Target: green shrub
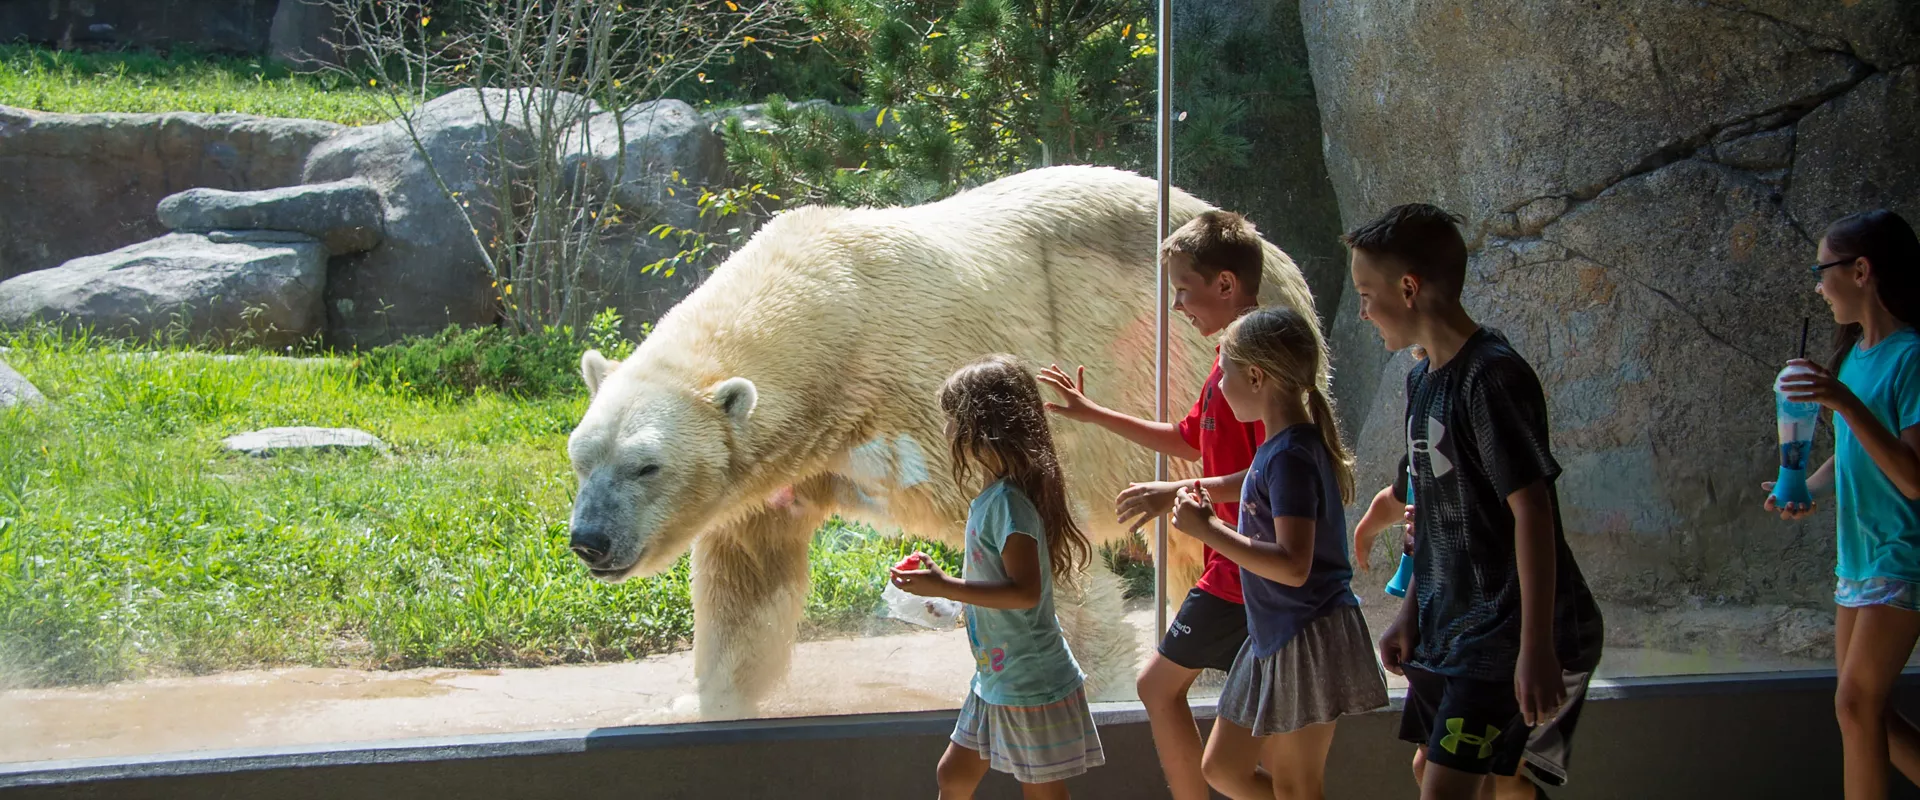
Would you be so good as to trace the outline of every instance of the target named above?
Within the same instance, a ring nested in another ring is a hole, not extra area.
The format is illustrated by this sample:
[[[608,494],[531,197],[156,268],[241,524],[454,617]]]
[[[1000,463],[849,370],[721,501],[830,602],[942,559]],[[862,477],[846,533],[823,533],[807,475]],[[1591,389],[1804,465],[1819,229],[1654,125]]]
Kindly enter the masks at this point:
[[[569,329],[550,327],[536,333],[518,334],[503,328],[460,328],[452,326],[433,336],[412,339],[366,351],[356,360],[356,370],[362,379],[391,390],[426,395],[466,395],[485,390],[526,398],[558,396],[585,391],[576,371],[585,348]]]

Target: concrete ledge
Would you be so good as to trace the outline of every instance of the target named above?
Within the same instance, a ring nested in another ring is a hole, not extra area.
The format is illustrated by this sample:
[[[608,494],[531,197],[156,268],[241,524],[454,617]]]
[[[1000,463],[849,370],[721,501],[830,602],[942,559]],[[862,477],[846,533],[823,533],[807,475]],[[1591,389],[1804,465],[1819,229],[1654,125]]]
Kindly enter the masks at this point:
[[[956,712],[933,712],[741,721],[349,743],[330,746],[197,752],[137,758],[0,764],[0,796],[25,798],[261,796],[280,800],[406,796],[587,797],[918,797],[932,792],[932,772]],[[1556,798],[1691,796],[1828,797],[1838,788],[1839,742],[1832,710],[1833,671],[1597,680],[1581,728],[1571,784],[1553,792]],[[1406,766],[1412,748],[1395,738],[1402,696],[1396,691],[1389,709],[1343,721],[1329,766],[1330,798],[1412,797]],[[1109,764],[1072,782],[1077,797],[1162,797],[1164,793],[1142,709],[1136,702],[1095,706]],[[1017,797],[1017,785],[997,774],[982,787],[982,797]],[[1902,686],[1920,686],[1920,672],[1908,671]],[[1196,716],[1209,719],[1211,703],[1195,706]],[[1920,798],[1910,786],[1894,796]]]

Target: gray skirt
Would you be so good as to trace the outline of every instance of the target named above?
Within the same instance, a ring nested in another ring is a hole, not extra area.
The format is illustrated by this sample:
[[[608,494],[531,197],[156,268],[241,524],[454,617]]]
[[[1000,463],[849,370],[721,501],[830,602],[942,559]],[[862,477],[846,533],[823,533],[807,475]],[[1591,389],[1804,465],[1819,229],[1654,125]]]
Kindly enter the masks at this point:
[[[1286,733],[1316,724],[1334,721],[1337,717],[1383,708],[1388,702],[1384,675],[1374,654],[1374,644],[1359,606],[1343,606],[1311,622],[1290,641],[1268,658],[1254,656],[1251,639],[1239,650],[1217,704],[1218,717],[1262,737]]]

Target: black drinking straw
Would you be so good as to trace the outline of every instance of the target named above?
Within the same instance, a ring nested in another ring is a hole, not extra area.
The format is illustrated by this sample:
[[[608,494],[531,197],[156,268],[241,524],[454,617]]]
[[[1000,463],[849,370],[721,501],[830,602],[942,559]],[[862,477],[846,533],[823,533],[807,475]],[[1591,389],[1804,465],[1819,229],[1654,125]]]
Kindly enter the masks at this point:
[[[1806,346],[1810,322],[1810,317],[1803,317],[1803,321],[1802,334],[1800,340],[1799,354],[1798,358],[1804,359],[1806,352]]]

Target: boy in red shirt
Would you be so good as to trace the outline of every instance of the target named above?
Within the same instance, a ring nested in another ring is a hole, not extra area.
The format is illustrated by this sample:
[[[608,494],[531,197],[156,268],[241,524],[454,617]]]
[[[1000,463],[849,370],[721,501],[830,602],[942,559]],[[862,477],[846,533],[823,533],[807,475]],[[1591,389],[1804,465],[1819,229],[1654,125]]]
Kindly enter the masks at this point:
[[[1137,687],[1174,800],[1205,800],[1210,794],[1202,770],[1202,744],[1186,695],[1203,668],[1228,669],[1248,635],[1239,566],[1207,547],[1203,571],[1138,680]],[[1159,423],[1122,414],[1095,404],[1084,395],[1084,367],[1077,379],[1052,365],[1039,376],[1041,382],[1054,388],[1063,399],[1047,408],[1071,420],[1095,423],[1137,444],[1181,459],[1201,461],[1203,477],[1199,483],[1214,498],[1239,498],[1242,479],[1265,435],[1261,422],[1238,422],[1220,392],[1222,373],[1217,359],[1192,411],[1178,424]],[[1256,305],[1265,257],[1256,230],[1242,215],[1210,210],[1175,231],[1161,246],[1174,294],[1173,309],[1186,315],[1203,336],[1212,336]],[[1179,481],[1134,483],[1116,499],[1120,519],[1138,526],[1171,510]],[[1238,501],[1213,503],[1216,515],[1230,526],[1237,526]]]

